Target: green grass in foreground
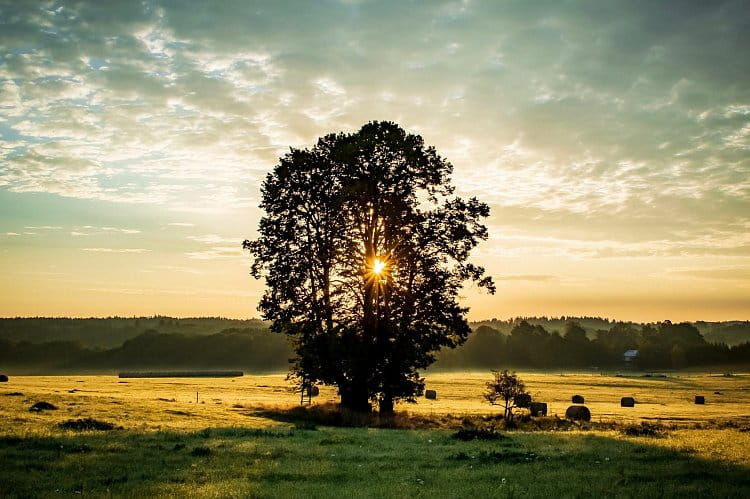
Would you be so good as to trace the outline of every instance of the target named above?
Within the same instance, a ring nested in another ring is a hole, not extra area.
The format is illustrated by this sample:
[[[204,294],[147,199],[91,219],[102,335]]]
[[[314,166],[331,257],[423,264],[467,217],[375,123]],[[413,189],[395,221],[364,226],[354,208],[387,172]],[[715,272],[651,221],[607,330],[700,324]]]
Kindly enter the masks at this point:
[[[691,447],[674,448],[662,442],[668,438],[626,437],[616,432],[508,432],[500,440],[463,442],[453,438],[451,430],[403,430],[321,427],[315,430],[213,428],[195,432],[140,432],[124,430],[74,432],[56,429],[43,436],[0,436],[0,498],[31,497],[56,495],[214,497],[643,497],[750,497],[750,471],[745,467],[700,457]],[[728,441],[743,434],[737,429],[710,430],[714,442]],[[696,441],[705,430],[678,430],[687,433],[676,440]]]

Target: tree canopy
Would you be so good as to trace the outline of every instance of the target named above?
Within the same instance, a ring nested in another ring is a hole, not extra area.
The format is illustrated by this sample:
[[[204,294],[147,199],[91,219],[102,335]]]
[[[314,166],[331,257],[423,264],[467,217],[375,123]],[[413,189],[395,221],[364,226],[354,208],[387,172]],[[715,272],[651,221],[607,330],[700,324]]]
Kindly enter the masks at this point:
[[[469,263],[470,251],[489,234],[481,221],[489,215],[489,207],[475,198],[463,199],[455,195],[450,179],[452,165],[416,136],[389,122],[368,122],[357,133],[325,135],[310,149],[291,149],[263,182],[261,208],[266,212],[259,224],[259,238],[242,243],[253,254],[252,276],[265,279],[267,287],[258,307],[265,318],[273,321],[271,330],[293,336],[296,354],[291,372],[302,381],[336,385],[344,408],[369,411],[371,401],[377,401],[381,412],[391,412],[396,399],[413,400],[424,388],[418,371],[433,363],[437,350],[462,344],[471,330],[465,318],[468,309],[458,303],[458,292],[467,280],[494,293],[494,285],[482,267]]]

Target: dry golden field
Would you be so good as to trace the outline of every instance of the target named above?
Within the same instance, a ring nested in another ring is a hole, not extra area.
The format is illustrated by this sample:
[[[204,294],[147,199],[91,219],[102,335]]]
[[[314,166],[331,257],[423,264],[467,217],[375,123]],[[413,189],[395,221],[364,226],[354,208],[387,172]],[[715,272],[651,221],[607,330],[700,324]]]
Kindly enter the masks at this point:
[[[116,421],[125,428],[143,430],[190,429],[214,426],[265,426],[279,424],[256,416],[252,409],[267,407],[281,408],[299,405],[299,397],[283,374],[251,375],[238,378],[140,378],[120,379],[114,376],[19,376],[0,386],[0,430],[16,429],[29,423],[30,431],[39,423],[52,424],[66,419],[88,417]],[[636,375],[624,377],[584,373],[564,373],[560,374],[520,373],[534,399],[548,403],[550,415],[563,416],[573,394],[583,395],[595,422],[659,422],[672,424],[727,423],[750,424],[750,374],[738,374],[728,377],[718,374],[672,373],[665,378]],[[450,414],[455,416],[497,413],[499,409],[488,405],[481,396],[485,383],[490,377],[488,372],[429,373],[426,377],[426,387],[437,390],[438,400],[419,399],[417,404],[402,403],[396,409],[414,414]],[[61,409],[40,414],[28,412],[28,407],[40,400],[51,402]],[[335,388],[323,387],[314,404],[337,401]],[[637,402],[635,408],[621,408],[619,402],[623,396],[633,396]],[[694,395],[705,395],[706,405],[694,405]],[[23,396],[6,396],[15,392]]]

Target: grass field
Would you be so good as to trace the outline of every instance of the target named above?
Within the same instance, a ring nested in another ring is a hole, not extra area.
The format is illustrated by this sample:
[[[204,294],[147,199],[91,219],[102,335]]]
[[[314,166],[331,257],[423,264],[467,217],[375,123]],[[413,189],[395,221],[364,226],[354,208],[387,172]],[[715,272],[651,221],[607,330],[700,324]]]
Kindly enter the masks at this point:
[[[341,428],[297,421],[284,410],[299,405],[298,395],[291,391],[282,374],[224,379],[119,379],[113,376],[15,377],[0,386],[0,497],[80,496],[340,497],[579,497],[672,497],[677,496],[750,497],[750,375],[671,374],[664,378],[602,376],[598,374],[520,374],[536,400],[548,401],[551,415],[563,415],[572,394],[582,394],[593,415],[593,424],[559,431],[506,431],[499,440],[463,441],[452,438],[458,426],[475,423],[498,411],[480,400],[487,373],[436,373],[427,376],[427,386],[438,391],[438,399],[400,406],[400,419],[433,422],[434,429]],[[78,431],[60,428],[60,423],[88,417],[122,427],[107,431]],[[657,436],[630,436],[623,429],[640,422],[659,423]],[[32,413],[29,407],[40,400],[52,403],[59,409]],[[335,391],[324,387],[315,405],[335,400]],[[621,396],[633,396],[638,403],[631,409],[618,407]],[[706,405],[694,405],[694,395],[705,395]]]

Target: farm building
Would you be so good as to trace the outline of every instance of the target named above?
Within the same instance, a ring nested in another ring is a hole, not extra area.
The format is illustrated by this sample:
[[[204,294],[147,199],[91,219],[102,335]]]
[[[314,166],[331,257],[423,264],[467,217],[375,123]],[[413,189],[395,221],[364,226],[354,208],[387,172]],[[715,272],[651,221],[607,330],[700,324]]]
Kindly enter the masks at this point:
[[[638,350],[634,349],[631,349],[624,352],[623,357],[624,362],[629,363],[630,363],[636,359],[638,355]]]

